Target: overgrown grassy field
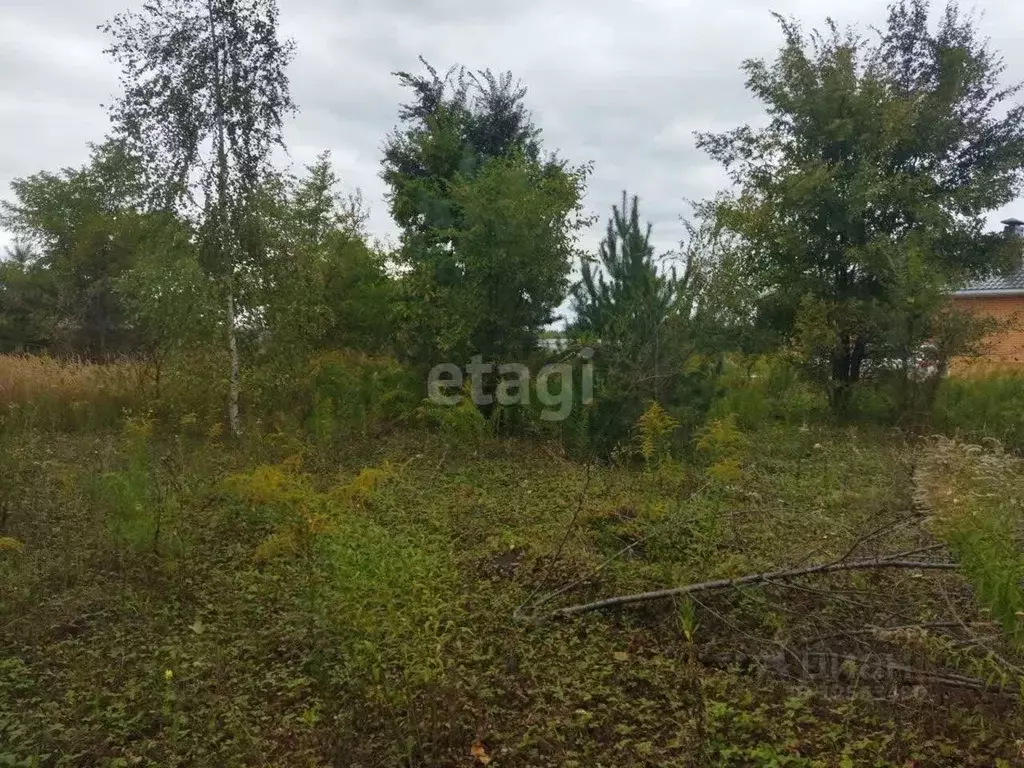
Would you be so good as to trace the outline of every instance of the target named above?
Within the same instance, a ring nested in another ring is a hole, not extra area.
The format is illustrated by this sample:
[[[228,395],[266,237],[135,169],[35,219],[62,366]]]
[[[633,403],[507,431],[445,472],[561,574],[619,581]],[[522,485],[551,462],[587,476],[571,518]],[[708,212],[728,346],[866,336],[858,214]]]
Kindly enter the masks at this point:
[[[0,458],[0,765],[85,766],[984,766],[1021,764],[1019,548],[1024,470],[993,444],[975,449],[937,438],[910,438],[892,429],[765,421],[742,429],[727,413],[703,430],[683,458],[670,458],[651,437],[646,455],[602,463],[568,459],[557,442],[492,437],[479,431],[380,425],[334,435],[267,429],[232,442],[192,413],[171,423],[137,415],[95,429],[95,422],[34,421],[14,411],[5,414]],[[558,609],[607,597],[808,565],[890,557],[962,564],[962,569],[872,568],[786,578],[556,618]]]

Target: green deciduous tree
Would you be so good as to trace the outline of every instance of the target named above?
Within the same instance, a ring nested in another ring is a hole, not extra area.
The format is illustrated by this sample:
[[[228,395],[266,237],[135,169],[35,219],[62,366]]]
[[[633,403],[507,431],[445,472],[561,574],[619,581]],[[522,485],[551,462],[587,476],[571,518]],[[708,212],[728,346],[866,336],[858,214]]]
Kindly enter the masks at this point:
[[[53,274],[42,265],[32,247],[20,242],[7,250],[7,258],[0,261],[0,353],[25,353],[45,351],[51,348],[56,323],[53,314],[57,305],[57,290],[53,280]]]
[[[302,177],[283,179],[270,221],[271,253],[262,315],[273,354],[303,358],[316,349],[344,348],[375,352],[384,351],[390,344],[390,299],[393,283],[386,271],[385,255],[368,241],[366,226],[368,215],[358,191],[345,197],[339,193],[340,180],[333,170],[329,153],[324,151]]]
[[[947,292],[962,280],[995,267],[1005,255],[1004,239],[984,231],[984,213],[1011,201],[1020,190],[1024,163],[1024,108],[1015,101],[1020,85],[1001,86],[1002,61],[977,34],[974,24],[950,4],[931,31],[926,1],[902,0],[890,7],[887,24],[875,37],[865,38],[831,24],[825,32],[805,35],[796,23],[779,18],[786,40],[774,62],[746,61],[747,86],[766,106],[770,122],[763,128],[745,126],[724,134],[701,134],[698,143],[729,169],[740,193],[720,206],[721,221],[742,238],[751,271],[757,273],[762,286],[760,318],[790,338],[813,328],[816,342],[809,362],[829,385],[834,408],[846,409],[854,382],[913,350],[937,331]]]
[[[265,249],[257,216],[258,200],[271,173],[271,152],[282,144],[282,122],[293,109],[285,70],[293,54],[293,45],[278,38],[278,12],[275,0],[150,0],[139,13],[124,13],[102,28],[113,40],[108,52],[121,67],[124,93],[111,111],[115,130],[144,161],[152,202],[160,208],[173,207],[194,220],[199,239],[200,264],[215,278],[225,310],[223,323],[230,357],[228,415],[233,432],[240,432],[239,410],[240,364],[236,333],[246,280],[258,277]]]
[[[162,373],[168,358],[192,344],[210,341],[218,325],[216,287],[209,275],[200,265],[192,231],[185,223],[168,214],[150,214],[152,226],[141,253],[132,267],[124,272],[115,282],[114,289],[123,309],[124,321],[133,334],[135,354],[151,368],[156,397],[161,395]]]
[[[23,317],[21,321],[35,328],[33,344],[40,344],[42,326],[53,350],[101,360],[130,350],[134,341],[113,286],[118,277],[135,262],[152,223],[139,209],[142,191],[138,164],[119,142],[111,141],[92,147],[91,163],[79,168],[66,168],[56,172],[41,172],[12,182],[14,201],[0,203],[0,221],[34,247],[39,256],[24,268],[21,285],[32,294],[22,302],[22,313],[31,305],[34,318]],[[9,283],[8,294],[16,289]],[[45,282],[47,290],[39,290]]]

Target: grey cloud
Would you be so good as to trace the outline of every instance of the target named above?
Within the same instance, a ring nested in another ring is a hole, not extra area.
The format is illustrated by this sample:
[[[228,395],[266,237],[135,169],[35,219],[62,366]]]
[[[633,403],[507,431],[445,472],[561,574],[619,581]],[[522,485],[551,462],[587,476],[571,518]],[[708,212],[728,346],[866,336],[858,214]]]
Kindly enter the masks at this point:
[[[762,119],[762,110],[743,88],[742,59],[772,55],[780,41],[778,26],[759,0],[634,0],[579,0],[482,3],[465,0],[281,0],[283,32],[297,41],[298,53],[291,71],[293,94],[301,110],[287,131],[294,165],[307,164],[322,149],[329,149],[347,186],[360,187],[372,209],[371,228],[379,235],[393,234],[378,173],[383,138],[396,122],[398,105],[406,98],[391,72],[419,69],[418,54],[442,69],[457,62],[472,68],[511,69],[529,89],[528,102],[548,146],[573,162],[594,162],[586,204],[600,219],[586,241],[594,247],[610,208],[625,188],[640,195],[643,214],[654,223],[657,246],[671,248],[683,233],[678,217],[689,212],[685,200],[708,197],[728,183],[722,171],[694,146],[694,130],[721,130]],[[106,128],[106,115],[99,105],[116,89],[117,73],[101,54],[105,41],[95,27],[123,9],[127,0],[7,0],[0,10],[0,118],[6,139],[0,146],[0,196],[12,178],[86,160],[85,142],[101,139]],[[1009,73],[1024,78],[1024,52],[1016,38],[1024,23],[1024,7],[1011,0],[982,0],[983,29],[1006,57]],[[885,0],[833,0],[826,11],[843,23],[871,24],[883,21]],[[807,27],[820,26],[826,14],[818,0],[778,0],[773,9],[802,20]],[[1018,202],[992,217],[1008,212],[1024,213]]]

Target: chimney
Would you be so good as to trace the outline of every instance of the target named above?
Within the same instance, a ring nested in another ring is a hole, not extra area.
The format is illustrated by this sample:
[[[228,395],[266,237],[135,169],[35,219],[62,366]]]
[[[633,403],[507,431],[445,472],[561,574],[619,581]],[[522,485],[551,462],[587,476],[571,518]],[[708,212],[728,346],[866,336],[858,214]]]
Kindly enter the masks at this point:
[[[1004,235],[1007,239],[1012,240],[1016,254],[1009,268],[1012,274],[1020,272],[1024,272],[1024,222],[1015,218],[1009,218],[1001,222],[1004,226]]]
[[[1004,234],[1009,235],[1021,236],[1024,235],[1024,221],[1014,218],[1009,218],[1001,222],[1004,226]]]

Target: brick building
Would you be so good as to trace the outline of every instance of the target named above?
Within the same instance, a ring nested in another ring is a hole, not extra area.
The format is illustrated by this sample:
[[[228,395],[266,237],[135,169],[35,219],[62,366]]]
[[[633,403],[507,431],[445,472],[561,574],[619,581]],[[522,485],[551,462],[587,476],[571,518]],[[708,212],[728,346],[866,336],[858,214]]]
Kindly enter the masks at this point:
[[[970,366],[986,369],[1024,368],[1024,259],[1016,269],[1008,273],[996,274],[975,282],[954,293],[953,298],[954,306],[995,318],[1004,324],[1004,329],[987,339],[985,357]],[[1009,219],[1002,222],[1008,235],[1024,236],[1024,222],[1014,219]]]

